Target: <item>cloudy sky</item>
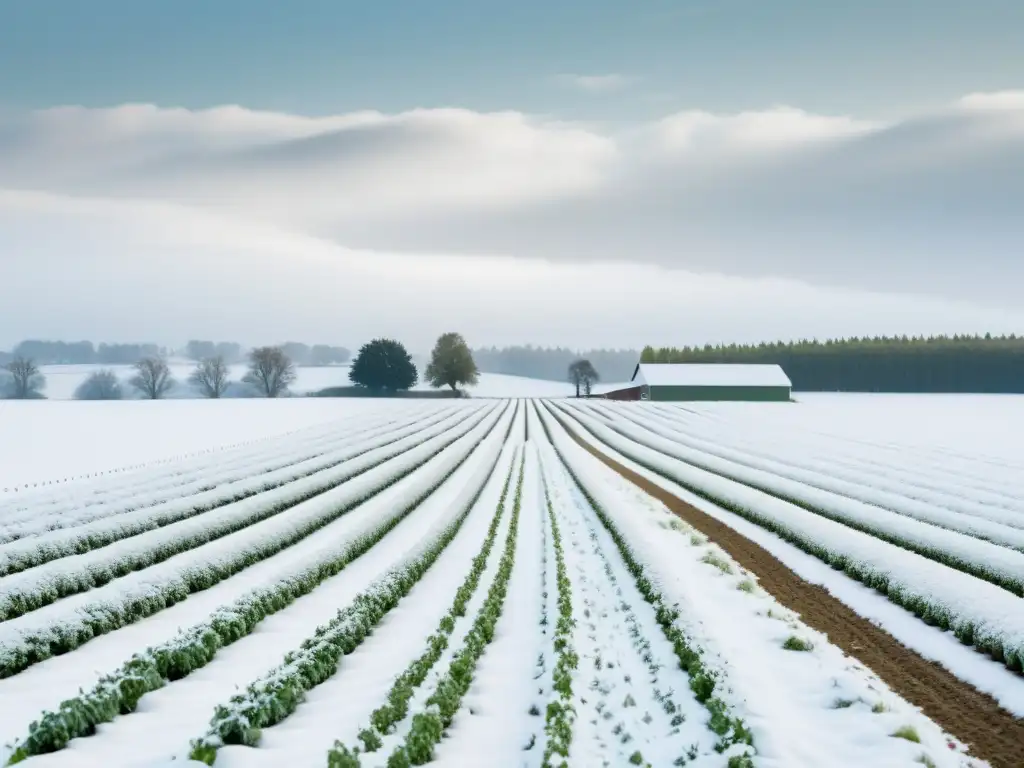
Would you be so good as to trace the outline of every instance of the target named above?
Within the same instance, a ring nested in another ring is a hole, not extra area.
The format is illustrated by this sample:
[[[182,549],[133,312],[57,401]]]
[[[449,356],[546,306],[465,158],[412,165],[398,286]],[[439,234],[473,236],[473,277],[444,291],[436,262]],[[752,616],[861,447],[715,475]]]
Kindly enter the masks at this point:
[[[482,0],[338,2],[36,0],[0,7],[0,349],[26,337],[181,341],[198,336],[256,342],[289,338],[355,345],[375,335],[395,335],[422,350],[443,330],[460,329],[474,342],[625,346],[887,333],[1024,332],[1024,135],[1024,4],[1016,0],[870,0],[842,5],[804,0],[568,0],[503,4]]]

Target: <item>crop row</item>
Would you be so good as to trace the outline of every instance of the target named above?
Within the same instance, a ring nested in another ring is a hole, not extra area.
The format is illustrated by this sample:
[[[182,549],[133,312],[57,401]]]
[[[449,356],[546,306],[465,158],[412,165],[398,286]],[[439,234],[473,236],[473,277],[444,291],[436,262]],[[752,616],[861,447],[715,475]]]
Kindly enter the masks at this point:
[[[943,474],[895,465],[883,454],[881,459],[849,455],[844,441],[834,438],[810,440],[806,434],[787,435],[783,443],[743,430],[706,429],[678,419],[674,408],[649,413],[658,417],[657,423],[671,428],[675,439],[686,441],[693,447],[726,458],[734,458],[787,477],[916,517],[920,514],[929,515],[921,518],[931,522],[936,511],[949,511],[963,515],[958,529],[977,537],[1016,547],[1016,543],[1003,541],[999,538],[1004,526],[1018,529],[1024,528],[1024,503],[1005,494],[990,490],[973,477],[951,480],[948,466]],[[739,438],[741,447],[726,447],[730,440]],[[622,413],[634,413],[633,409],[627,407]],[[941,518],[933,521],[941,525]]]
[[[553,643],[556,656],[553,678],[553,691],[556,696],[546,707],[545,716],[546,743],[542,765],[546,768],[567,765],[573,734],[575,712],[572,703],[572,679],[579,660],[572,643],[573,630],[575,626],[572,604],[572,590],[566,567],[561,535],[550,497],[547,481],[542,472],[545,503],[551,530],[556,563],[557,597],[558,615]],[[557,764],[553,762],[556,754],[562,759]]]
[[[463,460],[486,433],[497,416],[493,409],[484,424],[481,416],[427,442],[329,492],[294,507],[289,512],[129,576],[87,594],[75,596],[0,625],[0,678],[8,677],[41,660],[73,650],[95,636],[106,633],[153,614],[295,544],[412,473],[438,455],[442,456],[435,471],[443,475],[448,467]],[[451,452],[443,450],[471,431],[479,435],[464,442],[461,448]],[[430,484],[431,477],[424,474],[417,482]]]
[[[338,456],[349,456],[349,460],[340,459],[331,467],[286,484],[278,479],[270,479],[273,489],[259,494],[251,493],[239,501],[134,535],[130,533],[139,520],[105,521],[105,532],[111,536],[122,534],[130,538],[81,554],[66,556],[0,580],[0,620],[11,619],[54,602],[64,597],[100,587],[121,576],[150,567],[171,557],[254,525],[336,488],[347,482],[451,429],[453,425],[446,421],[429,429],[403,436],[380,447],[364,450],[360,447]],[[37,558],[57,554],[42,543],[31,554]],[[187,499],[170,514],[190,513]],[[148,525],[152,514],[144,509],[142,525]]]
[[[753,764],[748,754],[753,739],[744,722],[730,711],[730,707],[719,694],[723,676],[704,662],[702,650],[679,625],[679,608],[669,604],[648,572],[639,553],[635,551],[627,537],[627,529],[617,524],[601,499],[603,495],[600,482],[586,482],[579,449],[560,425],[565,416],[557,418],[545,409],[542,413],[542,423],[552,449],[614,542],[641,595],[654,608],[655,618],[662,632],[673,648],[681,668],[689,674],[691,690],[696,698],[710,712],[708,727],[720,738],[716,747],[719,752],[731,751],[728,768],[752,768]]]
[[[473,681],[477,663],[494,637],[495,628],[502,612],[511,574],[514,569],[526,458],[525,451],[521,462],[507,539],[493,582],[470,630],[464,638],[462,647],[452,660],[445,675],[438,683],[432,695],[427,700],[425,710],[413,716],[410,730],[403,744],[397,747],[388,760],[388,768],[401,768],[414,765],[423,765],[433,760],[435,748],[449,727]]]
[[[286,656],[284,662],[223,705],[217,707],[207,733],[192,742],[191,758],[213,765],[221,745],[229,744],[256,746],[260,741],[261,729],[275,725],[289,716],[303,700],[306,692],[323,683],[336,673],[342,657],[356,649],[389,611],[393,609],[423,576],[453,539],[480,496],[499,459],[504,439],[492,440],[482,468],[462,490],[449,515],[432,529],[402,563],[392,568],[360,594],[332,620],[321,627],[296,650]]]
[[[329,768],[346,768],[359,765],[359,754],[375,752],[383,745],[383,738],[393,732],[397,724],[407,718],[410,701],[414,693],[423,683],[446,649],[458,619],[465,616],[467,605],[479,586],[496,539],[505,508],[515,466],[514,454],[491,522],[480,550],[472,562],[469,572],[457,591],[448,613],[441,619],[437,631],[427,639],[425,652],[411,663],[398,677],[386,696],[386,703],[372,712],[369,725],[357,734],[362,746],[350,747],[337,740],[328,753]]]
[[[893,602],[917,614],[928,623],[952,631],[960,641],[985,652],[1015,671],[1024,667],[1024,613],[1020,609],[1020,599],[1001,588],[773,496],[706,471],[628,439],[596,421],[578,413],[566,427],[585,440],[590,435],[638,465],[735,514],[758,525],[888,597]]]
[[[167,466],[132,472],[125,477],[110,477],[67,483],[47,491],[19,494],[0,503],[0,519],[5,524],[43,520],[57,522],[67,513],[88,520],[91,508],[116,506],[125,511],[160,501],[207,490],[219,482],[230,482],[259,472],[270,471],[310,458],[331,449],[333,445],[373,430],[385,429],[404,420],[377,414],[369,418],[358,418],[340,424],[336,422],[259,440],[251,446],[217,450],[221,455],[214,459],[204,453],[190,459],[173,461]],[[407,417],[406,422],[415,420]]]
[[[388,430],[375,430],[371,436],[354,436],[335,442],[331,449],[299,461],[290,461],[272,470],[263,470],[253,466],[241,477],[229,481],[219,472],[208,476],[200,489],[180,489],[179,495],[169,498],[154,494],[135,495],[116,504],[95,506],[39,515],[23,526],[3,525],[4,534],[13,540],[0,545],[0,576],[11,574],[61,557],[84,553],[122,539],[177,522],[272,490],[322,471],[330,470],[345,462],[405,437],[426,431],[444,419],[439,417],[424,419]]]
[[[340,572],[350,563],[367,552],[411,513],[457,470],[461,463],[451,468],[429,488],[387,514],[372,518],[367,525],[321,550],[312,562],[303,561],[294,571],[279,574],[272,584],[255,589],[232,604],[217,609],[209,619],[181,632],[173,639],[134,655],[117,670],[102,677],[92,689],[62,703],[56,712],[47,712],[29,727],[29,733],[17,746],[9,762],[13,764],[32,756],[61,750],[70,739],[91,736],[99,724],[133,712],[142,696],[186,676],[210,663],[220,649],[248,636],[267,617],[282,610]],[[483,446],[485,468],[505,440],[500,431],[489,436],[489,447]],[[510,420],[504,435],[512,426]]]
[[[851,527],[996,584],[1018,595],[1024,595],[1024,553],[1007,547],[1024,549],[1024,531],[924,504],[905,501],[892,510],[853,498],[849,489],[833,481],[810,477],[808,472],[795,469],[781,469],[787,476],[743,463],[736,455],[724,457],[725,449],[714,449],[716,455],[681,444],[678,435],[647,420],[638,420],[638,425],[604,416],[606,425],[637,442],[706,470],[764,492]]]

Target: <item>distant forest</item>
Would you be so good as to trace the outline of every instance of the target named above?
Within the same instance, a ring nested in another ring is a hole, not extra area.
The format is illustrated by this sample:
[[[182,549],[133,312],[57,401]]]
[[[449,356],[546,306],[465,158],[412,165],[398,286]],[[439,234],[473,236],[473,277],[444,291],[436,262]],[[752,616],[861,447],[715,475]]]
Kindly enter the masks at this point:
[[[545,348],[526,345],[501,348],[492,347],[473,350],[473,356],[481,372],[505,374],[555,381],[566,381],[570,363],[580,359],[588,359],[597,371],[602,382],[616,383],[627,381],[631,378],[640,353],[635,350],[608,350],[604,349],[576,351],[566,348]]]
[[[9,353],[0,351],[0,365],[4,365],[16,356],[32,360],[38,365],[68,364],[130,365],[146,357],[177,355],[196,361],[219,356],[228,364],[244,363],[247,348],[236,342],[217,342],[191,339],[181,350],[173,350],[151,343],[112,344],[102,343],[95,345],[89,341],[72,342],[28,340],[20,343]],[[280,346],[295,364],[301,366],[316,366],[346,363],[351,353],[344,347],[321,344],[312,345],[296,342],[287,342]]]
[[[646,347],[641,354],[642,362],[685,363],[775,363],[780,365],[792,381],[794,390],[909,393],[1024,393],[1024,338],[1015,335],[995,337],[988,335],[982,336],[891,337],[857,338],[842,340],[762,343],[757,345],[740,345],[669,348]]]

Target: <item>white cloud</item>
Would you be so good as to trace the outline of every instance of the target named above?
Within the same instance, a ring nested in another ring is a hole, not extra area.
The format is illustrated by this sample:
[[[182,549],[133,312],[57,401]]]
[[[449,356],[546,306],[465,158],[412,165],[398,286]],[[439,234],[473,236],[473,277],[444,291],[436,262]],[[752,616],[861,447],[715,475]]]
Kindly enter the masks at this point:
[[[620,74],[589,75],[565,73],[556,76],[555,81],[561,85],[594,94],[606,93],[620,90],[635,82],[635,78]]]
[[[6,300],[0,304],[0,349],[26,337],[153,340],[174,345],[192,337],[231,338],[248,344],[292,338],[354,345],[380,334],[400,337],[415,350],[426,351],[439,333],[456,328],[476,344],[536,343],[618,347],[833,335],[1020,330],[1024,314],[918,297],[815,288],[792,280],[743,278],[668,270],[656,266],[605,264],[582,266],[533,260],[360,252],[275,227],[164,203],[73,198],[42,193],[0,193],[0,253],[17,255],[4,265]]]
[[[987,93],[975,93],[962,97],[957,104],[964,109],[983,110],[1001,109],[1016,110],[1024,110],[1024,91],[1002,91]]]
[[[0,308],[0,327],[13,336],[38,335],[60,318],[139,329],[137,319],[177,318],[194,333],[214,333],[208,326],[244,328],[339,325],[358,342],[362,328],[390,324],[400,303],[405,327],[430,335],[448,322],[474,327],[491,339],[641,343],[667,327],[677,339],[729,338],[756,329],[759,336],[873,332],[935,328],[1019,324],[1017,288],[1024,279],[1024,93],[973,94],[936,112],[885,125],[851,116],[823,116],[784,106],[723,116],[693,109],[617,132],[511,112],[479,113],[461,109],[419,110],[393,115],[369,112],[313,118],[228,107],[199,111],[130,105],[103,110],[64,108],[0,117],[0,254],[5,300]],[[948,302],[951,296],[994,306],[984,311]],[[906,299],[910,293],[947,297],[939,302]],[[145,303],[160,302],[160,312],[145,311]],[[587,295],[603,296],[595,310]],[[469,289],[459,300],[454,285]]]
[[[735,150],[746,148],[770,148],[807,145],[815,141],[853,137],[881,129],[883,125],[870,121],[863,121],[848,117],[819,116],[788,107],[776,107],[769,110],[723,115],[700,111],[683,111],[664,118],[654,125],[655,134],[665,148],[672,151],[704,152],[710,149]]]

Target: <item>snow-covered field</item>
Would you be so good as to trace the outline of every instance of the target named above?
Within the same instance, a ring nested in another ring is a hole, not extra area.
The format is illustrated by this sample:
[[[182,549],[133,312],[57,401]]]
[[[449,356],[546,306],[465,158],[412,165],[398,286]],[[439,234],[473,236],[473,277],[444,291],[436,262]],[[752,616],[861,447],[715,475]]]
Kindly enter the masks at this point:
[[[27,446],[0,442],[0,494],[0,758],[33,766],[264,766],[628,766],[734,768],[985,766],[901,691],[770,595],[754,573],[599,457],[609,457],[724,523],[920,654],[1024,717],[1024,681],[1013,669],[1024,649],[1023,584],[1024,448],[987,425],[1024,426],[1024,398],[943,399],[816,396],[797,404],[670,404],[482,399],[458,401],[293,400],[90,404],[26,403],[0,414],[0,423],[31,408],[67,410]],[[32,482],[90,472],[96,475],[32,487]],[[96,458],[75,460],[94,441]]]
[[[45,366],[47,401],[17,401],[0,399],[0,490],[26,484],[57,481],[97,472],[117,470],[259,440],[317,424],[328,424],[358,414],[401,411],[407,402],[388,400],[287,398],[271,401],[261,398],[229,398],[218,402],[174,397],[160,401],[136,401],[106,402],[72,401],[75,389],[97,366]],[[572,393],[569,384],[496,374],[482,374],[478,385],[469,389],[473,398],[562,397]],[[348,384],[348,366],[298,368],[298,379],[292,390],[295,394]],[[171,369],[180,382],[184,382],[192,368],[187,364],[174,364]],[[125,382],[134,372],[127,365],[115,369]],[[238,380],[245,371],[237,365],[231,375]],[[416,389],[431,389],[421,383]]]

